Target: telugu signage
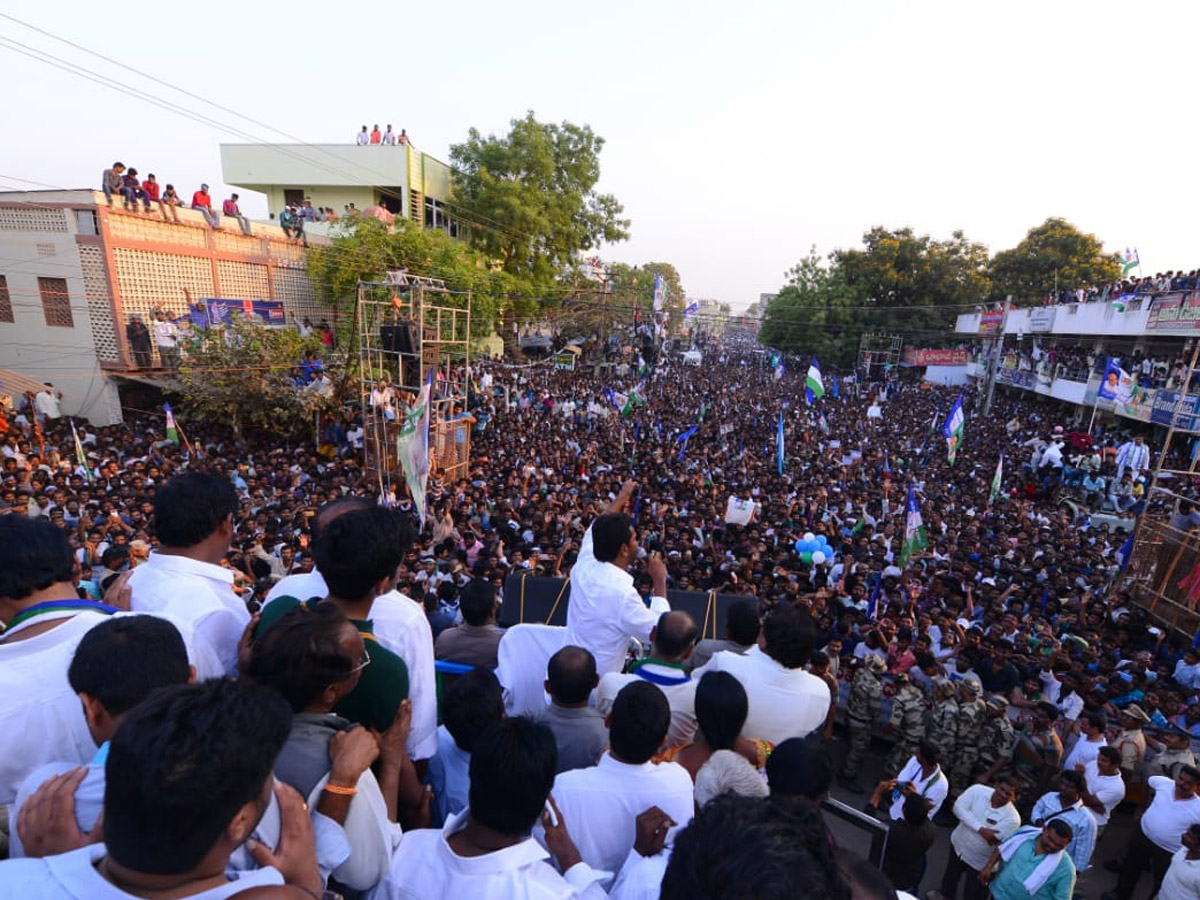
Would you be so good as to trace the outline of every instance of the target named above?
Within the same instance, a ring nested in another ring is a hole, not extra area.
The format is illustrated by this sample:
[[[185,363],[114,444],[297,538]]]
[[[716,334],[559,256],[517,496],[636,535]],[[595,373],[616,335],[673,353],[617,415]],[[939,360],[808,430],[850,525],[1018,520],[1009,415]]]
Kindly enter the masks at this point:
[[[1190,332],[1200,330],[1200,291],[1191,291],[1172,294],[1154,298],[1151,304],[1146,324],[1146,331],[1175,331]]]
[[[1056,310],[1055,307],[1043,307],[1030,310],[1028,321],[1028,332],[1050,332],[1053,328]]]
[[[965,366],[968,361],[968,351],[964,349],[909,349],[904,351],[903,362],[910,366]]]

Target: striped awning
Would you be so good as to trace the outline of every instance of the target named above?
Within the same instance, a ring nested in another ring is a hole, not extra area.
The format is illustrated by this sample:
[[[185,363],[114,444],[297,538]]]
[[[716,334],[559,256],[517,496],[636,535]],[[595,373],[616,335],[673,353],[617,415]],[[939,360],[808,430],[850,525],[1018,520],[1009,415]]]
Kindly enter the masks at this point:
[[[0,396],[5,396],[13,398],[17,398],[29,391],[37,393],[46,388],[44,383],[11,370],[0,368]]]

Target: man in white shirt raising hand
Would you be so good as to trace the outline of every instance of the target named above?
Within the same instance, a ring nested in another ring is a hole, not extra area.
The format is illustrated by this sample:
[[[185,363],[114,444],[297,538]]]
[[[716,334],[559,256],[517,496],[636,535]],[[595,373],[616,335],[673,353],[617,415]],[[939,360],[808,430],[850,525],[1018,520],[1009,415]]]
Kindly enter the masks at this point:
[[[594,655],[598,676],[622,670],[630,638],[645,643],[662,614],[670,610],[666,595],[666,565],[659,553],[651,553],[645,568],[652,581],[652,594],[649,607],[642,601],[626,568],[639,556],[637,538],[631,517],[624,511],[638,486],[636,481],[626,481],[605,512],[594,521],[586,533],[570,577],[571,587],[564,644],[582,647]]]

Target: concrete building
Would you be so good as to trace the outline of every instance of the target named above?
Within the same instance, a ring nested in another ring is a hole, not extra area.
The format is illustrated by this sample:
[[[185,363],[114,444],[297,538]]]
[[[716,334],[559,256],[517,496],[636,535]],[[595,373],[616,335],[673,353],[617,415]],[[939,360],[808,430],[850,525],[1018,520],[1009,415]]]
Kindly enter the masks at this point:
[[[1071,405],[1074,420],[1087,423],[1094,414],[1166,426],[1177,405],[1181,385],[1187,380],[1181,372],[1200,333],[1200,291],[1173,291],[1127,296],[1114,301],[1064,304],[1004,310],[992,309],[959,315],[955,327],[957,335],[979,337],[965,364],[965,377],[984,381],[993,362],[997,387],[1026,391]],[[1135,377],[1127,396],[1115,401],[1098,395],[1108,361],[1112,359]],[[1189,396],[1186,402],[1192,409],[1200,398]]]
[[[157,377],[153,369],[160,362],[152,349],[152,369],[138,372],[125,329],[135,314],[149,324],[154,311],[161,308],[170,319],[187,315],[191,304],[212,298],[281,301],[288,323],[331,316],[332,311],[319,304],[305,270],[302,246],[286,237],[275,224],[252,223],[253,236],[244,236],[234,221],[222,217],[220,230],[210,229],[198,211],[178,209],[180,224],[164,222],[155,209],[154,214],[132,214],[108,207],[102,192],[89,190],[0,192],[0,366],[63,390],[63,413],[82,416],[100,426],[122,421],[118,389],[123,379]]]
[[[221,144],[223,181],[239,188],[265,193],[271,215],[277,215],[286,204],[310,201],[314,207],[331,208],[341,216],[350,203],[361,212],[378,205],[421,226],[442,228],[457,237],[458,224],[449,216],[446,205],[450,194],[451,169],[444,163],[407,145],[297,144]],[[309,229],[320,233],[320,222]]]

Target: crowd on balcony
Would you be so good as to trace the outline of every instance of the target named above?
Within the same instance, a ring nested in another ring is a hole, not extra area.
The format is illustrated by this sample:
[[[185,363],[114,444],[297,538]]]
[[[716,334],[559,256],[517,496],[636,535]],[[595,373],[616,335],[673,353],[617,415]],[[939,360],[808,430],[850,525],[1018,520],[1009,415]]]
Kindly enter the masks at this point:
[[[388,124],[385,131],[381,131],[379,125],[375,124],[371,130],[364,124],[354,140],[357,145],[410,146],[411,141],[406,131],[403,127],[397,135],[393,130],[393,126]]]
[[[1048,293],[1041,298],[1042,305],[1056,305],[1100,302],[1135,299],[1173,291],[1190,291],[1200,287],[1200,269],[1184,273],[1181,269],[1133,279],[1128,279],[1073,289],[1064,288]]]
[[[1092,374],[1102,374],[1111,362],[1132,374],[1138,387],[1143,389],[1162,388],[1178,391],[1184,383],[1188,360],[1182,353],[1173,355],[1147,354],[1141,351],[1117,355],[1106,354],[1091,348],[1061,345],[1043,348],[1035,344],[1031,347],[1005,347],[1000,363],[1001,370],[1033,372],[1046,381],[1062,378],[1070,381],[1087,382]],[[976,366],[987,366],[989,351],[982,347],[972,350],[970,360]]]

